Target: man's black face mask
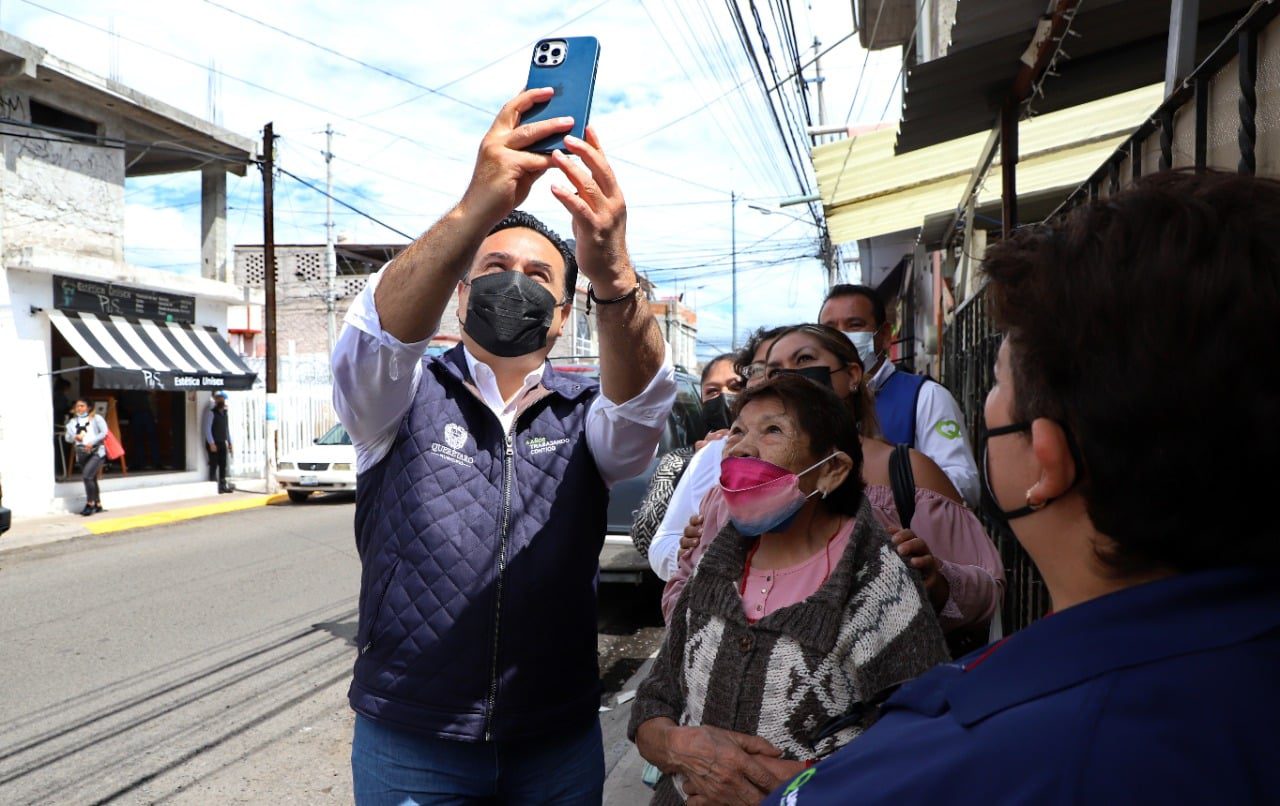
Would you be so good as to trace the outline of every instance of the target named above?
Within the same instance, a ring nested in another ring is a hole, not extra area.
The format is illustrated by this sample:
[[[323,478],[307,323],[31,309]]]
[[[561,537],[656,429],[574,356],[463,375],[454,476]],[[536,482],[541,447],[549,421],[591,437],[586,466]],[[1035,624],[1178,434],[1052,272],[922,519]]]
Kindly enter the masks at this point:
[[[518,357],[543,349],[546,345],[547,331],[552,322],[556,300],[550,292],[519,271],[501,271],[472,280],[463,330],[481,347],[498,357]]]

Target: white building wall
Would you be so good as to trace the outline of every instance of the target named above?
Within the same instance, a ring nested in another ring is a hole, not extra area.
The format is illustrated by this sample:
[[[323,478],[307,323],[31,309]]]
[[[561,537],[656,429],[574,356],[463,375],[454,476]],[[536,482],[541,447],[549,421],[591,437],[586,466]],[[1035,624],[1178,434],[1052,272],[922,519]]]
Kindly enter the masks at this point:
[[[239,301],[242,293],[231,284],[30,248],[14,255],[0,274],[0,350],[8,384],[0,398],[0,482],[4,489],[4,503],[20,518],[74,510],[80,505],[84,489],[77,476],[72,482],[58,482],[53,448],[54,422],[52,408],[51,346],[53,333],[48,312],[54,309],[53,274],[57,274],[194,296],[196,300],[195,324],[215,327],[225,334],[228,305]],[[211,393],[190,391],[186,395],[186,471],[139,477],[108,476],[102,481],[103,503],[108,509],[139,503],[209,494],[215,489],[207,479],[207,460],[199,431],[199,416]]]

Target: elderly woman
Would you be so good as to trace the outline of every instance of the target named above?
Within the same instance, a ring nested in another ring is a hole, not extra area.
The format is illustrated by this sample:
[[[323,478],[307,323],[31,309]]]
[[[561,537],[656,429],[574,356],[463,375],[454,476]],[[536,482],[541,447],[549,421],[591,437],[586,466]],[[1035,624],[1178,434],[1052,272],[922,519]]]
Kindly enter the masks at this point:
[[[799,375],[833,390],[859,427],[863,457],[862,474],[873,513],[893,536],[901,557],[922,575],[928,595],[957,654],[985,643],[990,621],[1003,597],[1004,575],[1000,556],[976,517],[965,506],[950,480],[929,458],[917,451],[909,451],[909,465],[915,489],[909,500],[915,512],[906,524],[893,492],[890,465],[894,448],[878,438],[874,403],[865,384],[861,362],[855,348],[845,335],[827,326],[809,324],[782,329],[760,346],[749,384],[784,374]],[[663,596],[664,613],[669,613],[699,557],[701,535],[714,536],[726,520],[724,499],[714,487],[707,487],[698,513],[703,525],[690,528],[687,543],[693,548],[683,556]]]
[[[988,306],[1004,335],[986,408],[985,475],[989,498],[1043,575],[1055,612],[963,662],[940,667],[899,690],[885,705],[880,721],[859,740],[774,796],[774,804],[940,803],[1277,803],[1275,724],[1280,723],[1280,584],[1280,540],[1267,496],[1280,486],[1279,384],[1273,366],[1280,344],[1280,183],[1242,175],[1158,174],[1121,193],[1081,207],[1048,226],[1019,230],[987,251]]]
[[[628,732],[644,757],[664,772],[654,803],[679,803],[682,794],[729,802],[756,802],[781,781],[856,737],[866,721],[847,716],[948,657],[940,630],[918,580],[901,561],[863,496],[859,435],[845,405],[829,390],[799,377],[780,377],[742,393],[721,466],[720,485],[731,521],[711,543],[678,602],[653,670],[638,690]]]

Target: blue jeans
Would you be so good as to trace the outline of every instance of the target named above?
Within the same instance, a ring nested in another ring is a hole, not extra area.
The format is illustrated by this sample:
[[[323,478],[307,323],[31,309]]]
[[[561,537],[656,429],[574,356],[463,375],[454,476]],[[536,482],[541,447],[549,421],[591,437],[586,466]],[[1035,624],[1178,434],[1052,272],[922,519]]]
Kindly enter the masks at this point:
[[[587,729],[570,735],[509,742],[471,742],[448,740],[403,731],[357,714],[352,745],[353,786],[356,806],[416,806],[425,804],[564,804],[598,806],[602,801],[604,774],[602,735],[598,719]]]

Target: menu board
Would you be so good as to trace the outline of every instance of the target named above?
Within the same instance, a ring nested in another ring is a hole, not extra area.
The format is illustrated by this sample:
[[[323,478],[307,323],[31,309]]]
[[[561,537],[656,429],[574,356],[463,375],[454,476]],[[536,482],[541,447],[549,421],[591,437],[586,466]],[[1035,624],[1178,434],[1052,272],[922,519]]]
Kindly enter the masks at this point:
[[[191,324],[195,322],[195,297],[186,296],[95,281],[55,276],[53,277],[55,307],[60,309]]]

